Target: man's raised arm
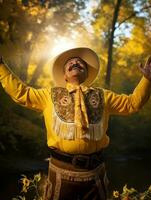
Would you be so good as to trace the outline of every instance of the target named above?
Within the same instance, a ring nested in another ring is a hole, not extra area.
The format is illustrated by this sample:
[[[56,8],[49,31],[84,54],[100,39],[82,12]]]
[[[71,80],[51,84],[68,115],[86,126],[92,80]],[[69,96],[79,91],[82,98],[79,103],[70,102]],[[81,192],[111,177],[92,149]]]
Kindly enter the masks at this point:
[[[116,114],[127,115],[136,112],[142,108],[143,106],[148,100],[150,96],[151,90],[151,55],[143,68],[142,63],[139,67],[143,75],[142,79],[141,80],[135,89],[132,94],[128,95],[122,94],[117,94],[109,90],[104,90],[105,101],[107,109],[110,114]]]
[[[36,89],[28,86],[21,81],[9,68],[3,61],[2,57],[0,55],[0,81],[4,89],[16,103],[17,103],[28,108],[38,111],[43,111],[45,108],[50,95],[48,89]]]

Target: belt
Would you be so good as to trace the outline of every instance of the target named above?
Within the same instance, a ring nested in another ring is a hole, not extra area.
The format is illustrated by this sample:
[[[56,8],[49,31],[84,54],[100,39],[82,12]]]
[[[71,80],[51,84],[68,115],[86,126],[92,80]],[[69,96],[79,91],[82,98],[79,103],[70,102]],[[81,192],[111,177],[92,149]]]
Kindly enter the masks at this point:
[[[74,167],[78,168],[89,169],[93,169],[95,168],[104,162],[103,150],[90,154],[71,154],[63,152],[55,148],[49,148],[50,155],[54,158],[61,161],[72,164]]]

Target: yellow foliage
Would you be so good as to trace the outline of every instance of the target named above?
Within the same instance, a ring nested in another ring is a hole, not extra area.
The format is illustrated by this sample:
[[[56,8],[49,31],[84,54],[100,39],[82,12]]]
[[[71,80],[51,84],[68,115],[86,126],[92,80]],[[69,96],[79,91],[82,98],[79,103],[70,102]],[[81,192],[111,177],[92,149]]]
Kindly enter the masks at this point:
[[[128,17],[126,16],[128,16],[132,15],[130,14],[133,13],[133,9],[134,9],[132,4],[130,3],[132,2],[127,1],[123,1],[121,6],[120,7],[118,18],[119,23],[120,22],[124,20],[126,20],[124,19]]]
[[[40,76],[37,81],[38,82],[36,82],[39,87],[51,87],[52,84],[50,78],[48,77]]]
[[[0,29],[1,29],[5,32],[6,32],[10,29],[9,28],[8,22],[2,21],[0,21]]]
[[[124,45],[118,48],[118,53],[120,56],[120,58],[124,58],[125,57],[126,61],[128,58],[128,60],[133,56],[140,56],[138,57],[140,60],[145,53],[145,52],[150,51],[150,46],[148,44],[149,38],[146,34],[143,27],[134,26],[132,31],[131,34],[131,38],[126,40],[125,39]],[[119,61],[117,62],[120,66],[121,65],[123,61]]]
[[[146,35],[145,34],[145,30],[141,27],[134,27],[132,31],[132,39],[136,39],[140,41],[143,41],[145,39]]]
[[[119,65],[125,67],[127,67],[127,63],[126,60],[120,59],[117,61],[118,66]]]
[[[29,64],[27,72],[29,79],[31,79],[34,72],[37,66],[36,64]]]
[[[47,13],[46,14],[47,19],[48,18],[52,18],[54,14],[54,10],[53,9],[49,9]]]
[[[137,41],[130,40],[128,44],[126,45],[125,49],[128,53],[130,56],[132,52],[134,54],[136,55],[139,55],[143,53],[144,52],[144,48],[143,48],[142,44]]]
[[[113,12],[110,5],[109,4],[105,4],[103,7],[103,11],[106,13],[109,13]]]
[[[17,4],[20,5],[22,5],[22,0],[17,0]]]
[[[46,87],[51,85],[52,76],[51,75],[50,67],[50,63],[46,63],[46,64],[43,68],[43,74],[39,77],[37,81],[37,85],[39,85],[41,87]]]
[[[28,32],[27,35],[26,42],[30,41],[32,39],[33,33],[32,32]]]
[[[31,7],[29,10],[29,14],[33,16],[37,16],[39,11],[39,7],[38,6],[36,7]]]

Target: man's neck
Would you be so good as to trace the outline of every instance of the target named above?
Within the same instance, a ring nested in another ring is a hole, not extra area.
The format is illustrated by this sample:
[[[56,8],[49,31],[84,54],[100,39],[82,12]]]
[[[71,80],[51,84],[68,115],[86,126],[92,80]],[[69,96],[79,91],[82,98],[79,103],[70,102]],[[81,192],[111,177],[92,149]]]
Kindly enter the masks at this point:
[[[78,80],[74,80],[70,82],[66,82],[73,85],[80,85],[82,83]]]

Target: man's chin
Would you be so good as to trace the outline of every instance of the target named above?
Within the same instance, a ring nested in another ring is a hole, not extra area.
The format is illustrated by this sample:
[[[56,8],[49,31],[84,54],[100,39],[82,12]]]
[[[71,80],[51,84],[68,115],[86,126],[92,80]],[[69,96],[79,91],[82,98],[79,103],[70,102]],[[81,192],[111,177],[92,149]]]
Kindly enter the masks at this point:
[[[81,72],[77,70],[73,71],[72,72],[71,77],[81,77]]]
[[[69,72],[80,72],[82,71],[78,68],[74,68]]]

